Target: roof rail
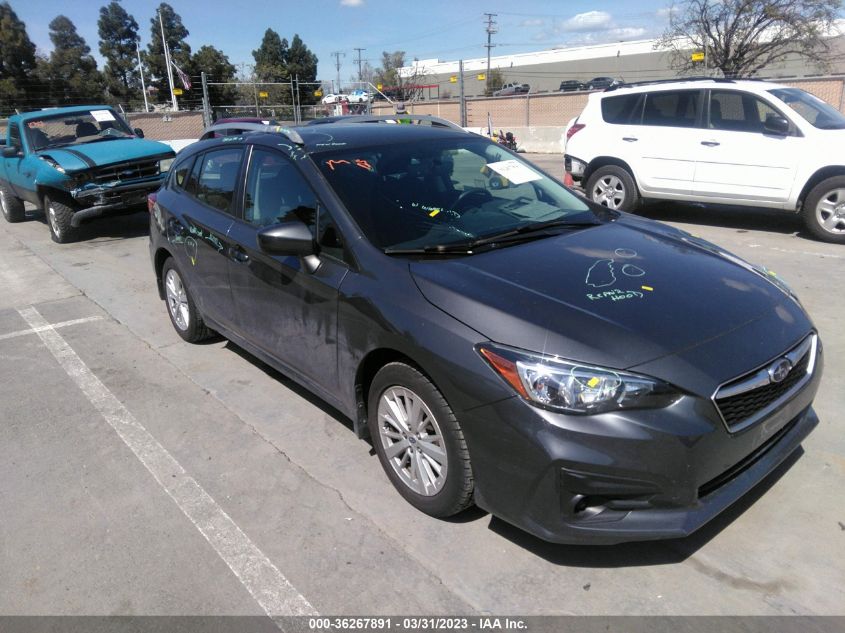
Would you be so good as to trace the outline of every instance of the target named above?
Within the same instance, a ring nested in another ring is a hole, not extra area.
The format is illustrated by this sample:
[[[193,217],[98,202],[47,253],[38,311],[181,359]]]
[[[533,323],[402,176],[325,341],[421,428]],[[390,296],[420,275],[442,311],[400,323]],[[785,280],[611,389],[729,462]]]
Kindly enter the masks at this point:
[[[412,121],[421,122],[429,122],[431,126],[445,127],[466,132],[462,127],[452,122],[442,118],[430,115],[410,114],[395,114],[391,115],[353,115],[338,117],[330,117],[332,120],[325,123],[395,123]],[[308,124],[316,125],[320,123],[321,119],[316,119]]]
[[[737,81],[767,81],[767,79],[751,77],[738,77],[734,78],[694,76],[695,77],[681,77],[670,79],[650,80],[635,82],[622,82],[612,85],[605,89],[605,92],[610,92],[620,88],[662,84],[669,83],[676,83],[702,81],[710,81],[718,83],[734,83]]]

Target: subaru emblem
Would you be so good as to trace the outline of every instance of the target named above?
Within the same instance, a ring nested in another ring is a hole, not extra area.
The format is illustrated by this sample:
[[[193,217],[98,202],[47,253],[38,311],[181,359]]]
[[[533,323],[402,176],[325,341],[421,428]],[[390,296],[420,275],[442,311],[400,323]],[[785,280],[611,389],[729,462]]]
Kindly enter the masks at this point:
[[[768,374],[772,383],[780,383],[785,379],[792,369],[792,363],[785,357],[774,362],[768,369]]]

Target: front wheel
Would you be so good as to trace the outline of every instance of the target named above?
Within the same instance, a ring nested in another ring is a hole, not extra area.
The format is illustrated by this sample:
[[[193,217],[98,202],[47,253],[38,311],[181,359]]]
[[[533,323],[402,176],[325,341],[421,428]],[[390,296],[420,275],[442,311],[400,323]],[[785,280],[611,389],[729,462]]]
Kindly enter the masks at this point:
[[[72,226],[73,208],[47,196],[44,199],[44,210],[46,217],[52,240],[57,243],[63,244],[74,241],[77,237],[78,233],[78,229]]]
[[[634,179],[626,169],[616,165],[608,165],[597,169],[590,175],[585,188],[587,196],[594,202],[611,209],[634,212],[640,203],[639,193]]]
[[[845,244],[845,176],[835,176],[822,181],[811,190],[804,203],[802,213],[804,223],[811,234],[816,238],[823,241],[834,243]]]
[[[21,222],[25,220],[25,209],[23,201],[16,197],[11,191],[10,187],[4,183],[0,183],[0,208],[6,221],[12,223]]]
[[[474,482],[467,447],[461,428],[448,404],[438,389],[420,372],[406,363],[394,362],[383,367],[374,378],[368,395],[368,423],[373,443],[383,468],[397,491],[412,505],[426,514],[440,518],[454,515],[471,505]]]

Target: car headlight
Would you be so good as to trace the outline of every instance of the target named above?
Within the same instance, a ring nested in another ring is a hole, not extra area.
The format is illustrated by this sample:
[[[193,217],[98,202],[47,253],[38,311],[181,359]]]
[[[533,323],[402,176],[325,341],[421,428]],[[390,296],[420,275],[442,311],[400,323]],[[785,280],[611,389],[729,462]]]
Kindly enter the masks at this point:
[[[169,158],[167,159],[163,159],[159,161],[159,169],[160,173],[165,173],[168,171],[174,160],[174,158]]]
[[[620,409],[647,408],[660,408],[670,405],[681,396],[672,386],[659,380],[626,372],[586,365],[548,356],[539,355],[490,344],[483,344],[477,348],[479,352],[499,375],[522,397],[533,404],[546,408],[577,414],[592,414]]]

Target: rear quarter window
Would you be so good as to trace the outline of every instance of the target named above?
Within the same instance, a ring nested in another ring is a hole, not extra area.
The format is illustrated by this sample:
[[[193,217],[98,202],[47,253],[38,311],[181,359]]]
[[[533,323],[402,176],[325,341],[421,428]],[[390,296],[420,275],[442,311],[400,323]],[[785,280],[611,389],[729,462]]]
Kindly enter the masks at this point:
[[[639,124],[641,117],[643,94],[630,94],[628,95],[621,95],[603,98],[601,102],[602,117],[605,122],[613,124]]]

